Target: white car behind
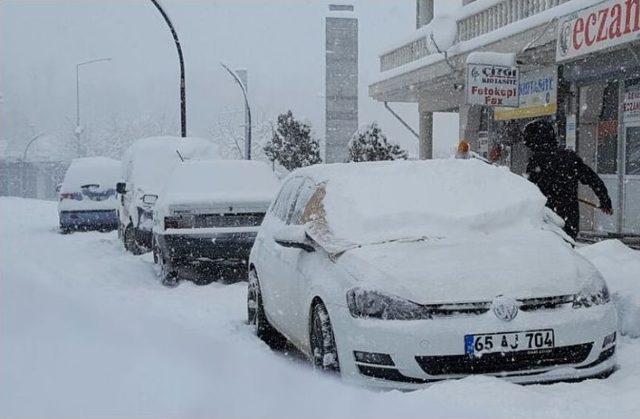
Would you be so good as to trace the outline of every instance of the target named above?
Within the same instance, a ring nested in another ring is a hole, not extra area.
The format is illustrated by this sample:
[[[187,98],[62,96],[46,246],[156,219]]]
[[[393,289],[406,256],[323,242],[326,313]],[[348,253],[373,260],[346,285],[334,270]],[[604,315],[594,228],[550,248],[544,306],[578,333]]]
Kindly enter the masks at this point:
[[[122,181],[118,184],[119,204],[118,210],[119,224],[118,231],[124,245],[125,249],[135,254],[140,254],[152,250],[153,207],[172,170],[183,160],[218,158],[217,147],[212,143],[204,139],[189,137],[166,137],[150,137],[137,140],[125,151],[122,163]]]
[[[534,185],[507,170],[476,161],[438,160],[414,162],[393,162],[317,165],[290,173],[265,218],[251,253],[248,299],[248,317],[258,335],[272,344],[280,344],[284,336],[311,359],[317,367],[338,373],[346,380],[374,386],[412,389],[438,381],[476,374],[496,375],[517,383],[544,382],[608,375],[615,367],[616,315],[603,278],[593,265],[573,250],[571,240],[559,227],[563,222],[545,207],[545,199]]]
[[[74,158],[68,169],[58,192],[58,209],[60,229],[63,233],[79,230],[113,230],[117,228],[118,222],[116,211],[117,206],[116,195],[116,184],[119,178],[120,166],[120,161],[104,157]]]

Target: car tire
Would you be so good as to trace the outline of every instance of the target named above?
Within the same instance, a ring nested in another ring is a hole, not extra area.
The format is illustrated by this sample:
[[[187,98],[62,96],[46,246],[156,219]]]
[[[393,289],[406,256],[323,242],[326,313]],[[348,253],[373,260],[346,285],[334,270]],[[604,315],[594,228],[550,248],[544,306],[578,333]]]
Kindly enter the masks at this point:
[[[163,285],[170,288],[176,287],[178,285],[179,279],[177,271],[168,263],[166,261],[162,254],[159,254],[158,257],[160,268],[160,273],[162,284]]]
[[[124,230],[123,240],[125,249],[135,255],[140,255],[145,253],[145,249],[139,245],[136,241],[135,236],[135,229],[131,223]]]
[[[265,313],[262,299],[261,290],[257,274],[254,269],[250,269],[248,276],[247,299],[247,306],[248,324],[253,328],[255,335],[269,345],[272,349],[279,350],[284,348],[287,343],[286,338],[275,329],[269,322]]]
[[[337,348],[333,331],[329,315],[325,305],[321,302],[316,302],[311,309],[310,336],[310,346],[313,365],[315,369],[334,374],[339,374],[340,370]]]

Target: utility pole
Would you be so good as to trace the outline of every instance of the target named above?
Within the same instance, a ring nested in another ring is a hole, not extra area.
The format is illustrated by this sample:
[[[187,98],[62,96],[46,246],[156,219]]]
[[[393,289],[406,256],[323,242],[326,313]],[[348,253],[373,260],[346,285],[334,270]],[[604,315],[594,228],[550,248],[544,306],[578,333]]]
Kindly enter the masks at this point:
[[[251,112],[248,99],[247,78],[248,80],[247,70],[239,70],[233,71],[228,66],[221,62],[221,65],[234,79],[241,89],[242,91],[245,103],[245,160],[251,160],[252,129]]]
[[[175,43],[178,55],[180,67],[180,104],[181,126],[181,137],[185,138],[187,135],[186,108],[186,95],[185,72],[184,60],[180,42],[176,31],[168,15],[157,0],[151,0],[151,1],[161,14],[168,26],[170,30]]]
[[[79,76],[79,70],[81,66],[87,65],[100,62],[111,61],[111,58],[100,58],[98,59],[90,60],[79,63],[76,64],[76,126],[75,130],[77,153],[80,157],[81,146],[80,137],[83,130],[80,121],[80,99]]]

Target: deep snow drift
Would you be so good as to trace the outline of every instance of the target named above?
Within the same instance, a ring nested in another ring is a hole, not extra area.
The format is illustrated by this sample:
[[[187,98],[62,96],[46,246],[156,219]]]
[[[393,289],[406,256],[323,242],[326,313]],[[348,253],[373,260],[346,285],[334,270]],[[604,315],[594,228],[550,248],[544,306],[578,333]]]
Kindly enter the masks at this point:
[[[57,234],[56,203],[0,197],[0,417],[128,417],[310,418],[541,417],[634,417],[640,409],[640,340],[623,337],[618,341],[620,370],[607,379],[549,385],[518,386],[490,377],[475,377],[443,383],[415,392],[377,392],[351,387],[317,374],[298,358],[272,352],[252,335],[245,321],[245,284],[198,286],[185,283],[174,289],[161,287],[149,255],[138,257],[125,254],[114,233],[81,233],[64,236]],[[611,291],[636,302],[640,301],[638,254],[610,241],[580,250],[598,266],[606,277],[619,275],[619,280],[610,278]]]

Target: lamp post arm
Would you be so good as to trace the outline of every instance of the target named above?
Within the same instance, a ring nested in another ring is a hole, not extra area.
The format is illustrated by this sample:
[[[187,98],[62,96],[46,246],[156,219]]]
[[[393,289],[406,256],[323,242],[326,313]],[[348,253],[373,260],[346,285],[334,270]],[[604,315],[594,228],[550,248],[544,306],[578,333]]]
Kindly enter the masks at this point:
[[[169,27],[177,50],[180,66],[180,97],[181,119],[181,135],[183,138],[187,136],[186,111],[186,94],[185,71],[184,60],[180,42],[176,31],[168,15],[158,1],[159,0],[150,0],[158,10]]]
[[[26,161],[27,153],[31,145],[39,138],[44,135],[44,133],[40,133],[37,135],[28,142],[23,153],[22,161]]]
[[[246,132],[247,134],[247,141],[245,153],[245,158],[250,161],[251,158],[251,143],[252,139],[251,137],[252,133],[251,128],[251,110],[250,105],[248,100],[247,91],[246,87],[235,71],[231,70],[228,66],[221,62],[221,66],[229,73],[240,87],[242,91],[244,99],[246,112],[247,112],[247,121],[248,127]]]

